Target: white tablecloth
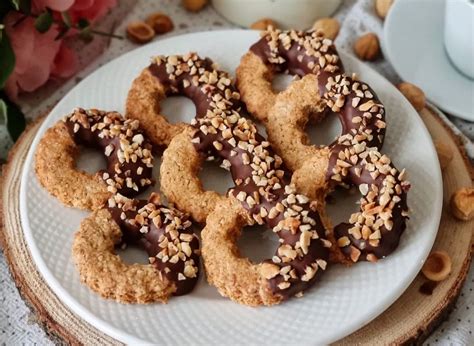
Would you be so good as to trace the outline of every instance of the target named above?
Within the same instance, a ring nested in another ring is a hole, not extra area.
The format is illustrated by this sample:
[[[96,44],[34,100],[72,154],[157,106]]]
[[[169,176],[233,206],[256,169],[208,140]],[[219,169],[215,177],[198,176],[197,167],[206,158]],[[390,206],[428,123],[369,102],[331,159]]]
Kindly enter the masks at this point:
[[[149,14],[156,11],[166,12],[173,20],[175,25],[175,31],[161,37],[166,37],[191,32],[229,28],[234,26],[216,13],[211,6],[196,14],[187,13],[175,0],[134,1],[130,0],[122,0],[118,9],[109,15],[104,25],[114,26],[117,21],[116,33],[123,34],[127,23],[133,20],[143,19]],[[20,297],[10,274],[2,252],[0,259],[0,344],[36,344],[47,345],[52,344],[44,332],[35,322],[29,310]],[[40,91],[26,97],[21,97],[20,103],[28,118],[32,118],[46,111],[80,80],[105,63],[137,46],[126,40],[111,40],[110,42],[98,41],[95,45],[106,45],[104,53],[90,63],[88,58],[97,47],[90,47],[83,50],[80,57],[83,65],[88,65],[76,76],[63,84],[50,83]],[[474,329],[474,271],[471,266],[466,283],[454,310],[449,317],[433,334],[426,342],[427,345],[437,344],[442,345],[474,345],[474,337],[472,333]],[[354,40],[363,33],[371,31],[378,33],[380,38],[383,24],[373,13],[373,0],[347,0],[334,16],[342,22],[341,31],[336,41],[337,47],[351,53]],[[387,61],[382,59],[370,65],[393,82],[399,82],[398,77]],[[474,130],[473,125],[451,117],[449,118],[469,138],[474,139]]]

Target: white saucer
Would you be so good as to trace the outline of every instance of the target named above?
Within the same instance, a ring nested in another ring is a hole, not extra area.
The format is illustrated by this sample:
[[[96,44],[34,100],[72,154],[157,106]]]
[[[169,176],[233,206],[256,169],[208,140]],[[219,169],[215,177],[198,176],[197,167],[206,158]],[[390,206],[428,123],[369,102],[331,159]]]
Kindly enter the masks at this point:
[[[443,37],[444,33],[444,12],[445,0],[399,0],[394,3],[384,24],[384,54],[390,61],[395,70],[403,80],[416,84],[424,90],[428,99],[442,109],[451,114],[470,121],[474,121],[474,81],[458,71],[450,61],[444,49]]]
[[[194,33],[153,42],[119,57],[91,74],[75,87],[54,107],[38,132],[25,162],[21,185],[20,200],[21,219],[28,245],[35,263],[47,283],[55,293],[72,311],[96,328],[127,344],[153,343],[163,345],[202,344],[208,345],[249,344],[254,345],[295,344],[300,345],[329,344],[359,329],[384,311],[402,294],[418,273],[433,244],[438,229],[442,205],[442,183],[438,160],[431,138],[421,119],[409,103],[392,84],[366,65],[341,51],[341,58],[347,71],[356,73],[376,91],[387,110],[387,133],[383,150],[399,168],[406,167],[412,186],[408,198],[411,216],[398,248],[392,255],[376,264],[361,263],[349,268],[335,265],[328,269],[320,283],[306,292],[303,299],[292,299],[285,303],[271,308],[251,308],[237,304],[220,296],[215,288],[208,284],[203,275],[192,294],[171,299],[169,304],[126,305],[103,299],[81,283],[71,255],[74,233],[88,213],[64,206],[43,189],[36,177],[34,167],[34,156],[39,140],[45,131],[75,106],[94,107],[123,112],[127,92],[133,80],[156,54],[181,54],[196,50],[201,56],[209,56],[225,70],[233,72],[238,65],[240,58],[260,36],[256,31],[235,30]],[[252,233],[239,244],[244,256],[269,258],[279,241],[272,236],[266,240],[266,232]],[[186,105],[170,104],[162,109],[172,122],[179,120],[188,122],[195,116],[195,107]],[[205,169],[202,176],[205,188],[217,191],[231,187],[228,173],[221,175]],[[343,207],[339,202],[336,207],[346,218],[357,206],[353,203]],[[83,169],[96,172],[94,160],[85,159]],[[159,181],[157,161],[155,175]],[[333,126],[325,130],[332,134]]]

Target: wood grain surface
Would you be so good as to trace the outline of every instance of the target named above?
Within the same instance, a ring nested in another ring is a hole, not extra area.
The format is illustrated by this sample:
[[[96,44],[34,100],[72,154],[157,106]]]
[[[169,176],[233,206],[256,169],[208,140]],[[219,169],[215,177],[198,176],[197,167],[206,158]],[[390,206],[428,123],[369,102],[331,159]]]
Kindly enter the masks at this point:
[[[426,108],[420,114],[433,138],[442,140],[451,147],[454,153],[453,161],[443,173],[444,197],[444,207],[439,231],[434,245],[434,249],[447,251],[451,256],[453,264],[451,275],[435,287],[431,295],[422,294],[419,287],[427,281],[420,273],[403,295],[381,315],[359,330],[336,343],[340,345],[359,344],[390,344],[419,343],[426,338],[435,327],[445,319],[457,298],[468,273],[472,251],[472,235],[474,227],[474,221],[466,222],[458,221],[451,216],[448,205],[449,199],[454,191],[461,187],[472,185],[472,175],[474,171],[461,147],[461,142],[454,134],[432,110]],[[42,119],[30,125],[12,150],[7,163],[2,169],[0,239],[10,270],[22,297],[33,310],[41,324],[55,341],[73,344],[119,344],[119,342],[101,332],[75,314],[56,297],[37,270],[26,243],[21,225],[19,209],[19,193],[21,173],[28,150]]]

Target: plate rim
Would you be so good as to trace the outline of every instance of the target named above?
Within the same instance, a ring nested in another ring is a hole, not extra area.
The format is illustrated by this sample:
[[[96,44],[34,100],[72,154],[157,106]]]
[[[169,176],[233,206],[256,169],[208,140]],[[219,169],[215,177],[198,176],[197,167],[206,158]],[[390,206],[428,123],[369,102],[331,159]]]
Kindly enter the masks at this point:
[[[131,343],[150,344],[150,342],[139,338],[114,326],[109,322],[98,317],[94,314],[68,293],[55,277],[44,260],[34,239],[33,233],[27,215],[26,199],[28,172],[27,168],[32,166],[37,145],[43,132],[51,125],[47,125],[48,115],[35,136],[28,151],[23,168],[20,185],[20,218],[23,225],[22,229],[33,259],[39,271],[44,278],[46,283],[61,301],[88,323],[93,325],[102,332],[122,342]],[[354,321],[341,328],[337,337],[328,338],[325,342],[332,342],[341,339],[366,325],[382,313],[402,295],[418,273],[432,247],[438,231],[443,200],[442,181],[437,156],[434,155],[438,168],[435,173],[436,177],[435,183],[437,190],[438,203],[434,203],[435,207],[433,211],[436,219],[434,223],[436,230],[426,244],[426,248],[420,262],[413,272],[398,283],[398,287],[395,294],[387,295],[378,306],[378,309],[373,309],[362,321]],[[241,34],[256,33],[255,31],[236,29],[228,30],[202,31],[179,35],[155,41],[119,56],[105,64],[90,74],[64,95],[58,103],[52,110],[62,103],[65,98],[75,91],[76,87],[85,82],[95,74],[99,73],[111,63],[127,58],[129,54],[135,54],[139,50],[145,50],[148,46],[160,44],[165,41],[172,41],[178,37],[220,34]],[[435,152],[434,144],[425,125],[414,109],[396,88],[383,76],[371,67],[344,51],[340,49],[340,53],[347,59],[363,65],[392,88],[391,93],[398,94],[398,98],[414,111],[413,117],[428,138],[430,149]]]
[[[388,44],[390,34],[393,30],[393,25],[391,24],[396,16],[396,10],[402,6],[408,6],[409,0],[398,1],[393,4],[393,8],[389,12],[383,26],[383,40],[382,49],[385,57],[389,60],[390,64],[401,79],[405,81],[409,81],[411,80],[410,76],[400,69],[400,65],[394,64],[393,51],[390,44]],[[452,103],[443,105],[434,97],[427,94],[429,101],[441,109],[443,109],[450,114],[459,118],[470,122],[474,121],[474,113],[469,114],[463,111],[462,108],[457,108]],[[445,0],[436,0],[431,4],[438,2],[437,6],[429,6],[424,6],[430,11],[438,11],[438,5]],[[474,81],[467,77],[459,71],[457,73],[465,79],[473,84],[473,93],[474,91]],[[430,35],[437,38],[440,35]],[[436,27],[433,25],[428,26],[431,28]],[[426,18],[428,16],[422,16],[422,18]],[[424,3],[423,1],[419,1],[419,3]],[[442,23],[442,27],[444,28],[444,23]],[[427,21],[423,22],[427,24]],[[447,56],[446,59],[448,61]]]

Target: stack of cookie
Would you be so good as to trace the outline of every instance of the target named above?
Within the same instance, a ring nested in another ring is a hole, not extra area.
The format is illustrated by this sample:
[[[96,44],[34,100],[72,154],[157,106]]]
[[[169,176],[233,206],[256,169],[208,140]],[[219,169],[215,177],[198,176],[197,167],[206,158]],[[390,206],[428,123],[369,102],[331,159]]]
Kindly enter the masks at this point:
[[[36,152],[36,171],[42,185],[65,204],[93,211],[82,223],[74,238],[73,254],[82,282],[104,297],[132,303],[165,302],[172,295],[181,295],[191,292],[197,281],[201,255],[208,282],[216,287],[222,295],[245,305],[274,305],[294,296],[300,296],[320,278],[330,263],[352,264],[364,260],[374,262],[390,254],[397,246],[408,217],[407,196],[409,184],[405,179],[405,171],[398,171],[388,156],[380,153],[386,129],[384,108],[373,89],[353,76],[346,75],[333,43],[316,31],[305,32],[270,30],[244,55],[237,70],[237,88],[227,72],[217,69],[211,60],[191,53],[181,56],[157,56],[134,81],[128,95],[125,118],[114,112],[76,109],[46,132]],[[274,257],[255,264],[240,255],[236,242],[244,225],[266,225],[280,238]],[[325,197],[338,186],[347,187],[357,186],[362,194],[359,211],[351,215],[349,220],[333,227],[325,211]],[[329,146],[318,147],[310,144],[304,129],[309,118],[321,119],[331,112],[338,113],[344,132]],[[204,160],[216,160],[222,168],[229,171],[235,184],[225,196],[203,189],[198,173]],[[171,124],[160,112],[160,102],[170,95],[182,95],[191,99],[196,107],[196,116],[190,124]],[[80,146],[91,146],[104,152],[108,169],[92,175],[78,170],[74,165]],[[163,206],[158,195],[152,194],[147,201],[134,198],[153,184],[153,154],[162,153],[161,175],[161,191],[176,208]],[[131,243],[141,246],[148,253],[150,265],[125,264],[114,251],[116,247]],[[289,73],[301,77],[280,93],[276,93],[270,84],[275,73]],[[252,116],[265,125],[269,140],[261,135],[252,121]],[[191,221],[204,227],[200,233],[201,249]]]

